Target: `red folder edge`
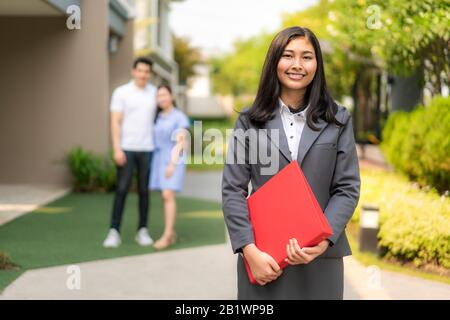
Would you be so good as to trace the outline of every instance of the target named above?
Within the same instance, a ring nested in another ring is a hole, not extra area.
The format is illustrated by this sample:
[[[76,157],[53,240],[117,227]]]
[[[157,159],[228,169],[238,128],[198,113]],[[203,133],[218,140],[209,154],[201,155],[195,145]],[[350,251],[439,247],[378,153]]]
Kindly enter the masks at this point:
[[[310,198],[316,210],[319,214],[317,216],[323,228],[325,234],[322,236],[320,236],[309,244],[304,245],[307,247],[316,245],[325,239],[329,238],[333,233],[333,232],[320,206],[311,189],[309,183],[308,185],[307,180],[302,171],[298,166],[301,176],[302,174],[304,184],[309,193]],[[317,243],[315,244],[313,243],[317,241]]]

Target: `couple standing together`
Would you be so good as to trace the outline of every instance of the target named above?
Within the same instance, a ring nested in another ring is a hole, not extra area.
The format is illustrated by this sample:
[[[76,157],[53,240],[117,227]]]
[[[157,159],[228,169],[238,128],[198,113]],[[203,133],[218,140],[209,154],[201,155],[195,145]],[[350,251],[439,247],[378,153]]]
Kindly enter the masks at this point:
[[[148,246],[153,245],[157,249],[163,249],[176,242],[175,222],[176,210],[176,192],[181,191],[185,172],[186,142],[186,131],[189,127],[189,120],[183,112],[176,108],[174,98],[170,87],[166,85],[155,86],[149,83],[152,70],[152,62],[145,58],[139,58],[134,61],[132,72],[132,80],[128,83],[117,88],[113,93],[110,106],[111,116],[111,132],[114,155],[114,160],[117,170],[117,187],[114,199],[110,229],[103,245],[110,248],[118,247],[121,243],[120,228],[126,197],[132,181],[135,168],[137,169],[137,188],[139,199],[139,222],[135,241],[142,246]],[[164,205],[165,227],[162,235],[155,243],[151,237],[148,230],[149,190],[160,190]]]

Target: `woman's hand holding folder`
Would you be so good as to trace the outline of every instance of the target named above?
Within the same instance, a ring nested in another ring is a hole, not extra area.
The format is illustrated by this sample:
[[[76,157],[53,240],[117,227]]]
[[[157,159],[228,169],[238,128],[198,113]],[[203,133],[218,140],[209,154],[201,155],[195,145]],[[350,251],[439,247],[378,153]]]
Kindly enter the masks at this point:
[[[275,260],[268,254],[258,249],[255,244],[248,244],[243,249],[243,254],[249,265],[253,276],[257,283],[261,285],[265,285],[267,283],[277,279],[283,272]]]
[[[329,240],[326,239],[322,241],[317,245],[313,247],[308,247],[300,248],[299,243],[298,245],[297,239],[293,238],[294,239],[289,239],[289,243],[286,248],[288,258],[286,260],[290,265],[307,264],[311,262],[316,258],[326,251],[330,243]]]

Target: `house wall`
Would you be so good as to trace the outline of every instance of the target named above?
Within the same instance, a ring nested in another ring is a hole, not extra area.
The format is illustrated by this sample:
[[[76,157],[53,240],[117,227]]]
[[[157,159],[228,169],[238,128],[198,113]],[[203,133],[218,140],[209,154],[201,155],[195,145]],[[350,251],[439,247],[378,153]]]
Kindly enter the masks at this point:
[[[39,183],[67,185],[71,180],[64,159],[70,149],[78,145],[96,152],[105,152],[108,148],[108,114],[107,109],[110,93],[108,39],[108,0],[89,1],[83,0],[82,5],[81,30],[67,30],[65,17],[0,17],[0,71],[0,183]],[[113,82],[119,81],[120,67],[114,67],[112,71]]]
[[[110,77],[110,96],[115,88],[130,81],[131,79],[131,71],[134,59],[133,40],[134,24],[134,20],[129,20],[126,25],[126,36],[119,41],[118,51],[110,55],[109,63]]]

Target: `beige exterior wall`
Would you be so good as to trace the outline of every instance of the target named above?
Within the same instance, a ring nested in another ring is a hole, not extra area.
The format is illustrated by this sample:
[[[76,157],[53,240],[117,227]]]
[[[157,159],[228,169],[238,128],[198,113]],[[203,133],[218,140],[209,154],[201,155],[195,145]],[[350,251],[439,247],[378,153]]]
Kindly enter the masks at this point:
[[[118,47],[118,51],[110,56],[109,62],[110,78],[110,94],[112,94],[113,90],[119,86],[128,82],[131,80],[131,73],[132,65],[134,60],[133,39],[134,20],[129,20],[126,25],[125,37],[120,40]]]
[[[39,183],[68,185],[71,177],[63,160],[70,149],[78,145],[96,152],[106,152],[109,148],[109,137],[108,108],[111,86],[121,82],[129,76],[129,49],[121,48],[127,45],[126,41],[132,41],[132,34],[126,36],[131,40],[124,40],[119,51],[110,61],[107,47],[109,31],[108,26],[108,0],[83,0],[81,30],[67,30],[65,17],[0,17],[0,88],[0,183]]]

